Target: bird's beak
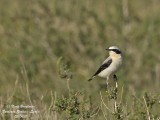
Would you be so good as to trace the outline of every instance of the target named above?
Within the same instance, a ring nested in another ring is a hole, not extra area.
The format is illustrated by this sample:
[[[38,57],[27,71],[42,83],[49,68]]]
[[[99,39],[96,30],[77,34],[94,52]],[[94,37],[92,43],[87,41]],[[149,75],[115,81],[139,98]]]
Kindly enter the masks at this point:
[[[107,50],[109,51],[111,49],[106,48],[108,49],[104,49]]]

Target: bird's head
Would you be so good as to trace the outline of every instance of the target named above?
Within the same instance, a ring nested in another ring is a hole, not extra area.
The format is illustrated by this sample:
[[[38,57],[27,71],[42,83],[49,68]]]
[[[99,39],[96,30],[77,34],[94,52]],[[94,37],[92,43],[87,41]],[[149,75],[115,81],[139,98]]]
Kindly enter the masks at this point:
[[[122,52],[121,51],[117,46],[112,46],[108,48],[107,49],[105,49],[109,51],[109,55],[112,57],[121,57]]]

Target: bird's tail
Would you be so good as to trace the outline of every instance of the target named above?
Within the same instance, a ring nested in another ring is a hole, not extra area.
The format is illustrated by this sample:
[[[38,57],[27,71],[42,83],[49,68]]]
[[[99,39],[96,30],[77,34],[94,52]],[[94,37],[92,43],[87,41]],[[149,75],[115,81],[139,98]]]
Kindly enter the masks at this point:
[[[87,80],[89,81],[93,80],[95,76],[93,76],[89,79]]]

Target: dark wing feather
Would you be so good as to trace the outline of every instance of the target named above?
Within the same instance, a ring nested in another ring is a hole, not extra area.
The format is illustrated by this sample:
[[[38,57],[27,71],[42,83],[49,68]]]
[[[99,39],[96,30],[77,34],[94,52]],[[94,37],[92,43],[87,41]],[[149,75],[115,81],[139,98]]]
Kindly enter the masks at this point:
[[[112,63],[112,59],[109,60],[105,63],[100,66],[100,67],[93,76],[96,76],[97,75],[102,71],[108,67],[110,67],[108,66]]]
[[[109,59],[109,60],[103,63],[96,72],[88,81],[92,80],[95,76],[99,74],[100,72],[109,67],[112,62],[112,59]]]

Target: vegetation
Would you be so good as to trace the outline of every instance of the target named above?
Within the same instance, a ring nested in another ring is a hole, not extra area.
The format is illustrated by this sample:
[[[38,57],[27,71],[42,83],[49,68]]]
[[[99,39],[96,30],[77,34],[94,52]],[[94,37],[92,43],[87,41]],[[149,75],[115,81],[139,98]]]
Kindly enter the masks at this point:
[[[1,114],[0,119],[5,120],[23,119],[62,120],[84,120],[82,119],[93,120],[156,120],[160,120],[160,62],[160,56],[159,52],[160,46],[159,42],[160,34],[160,21],[159,10],[160,12],[159,0],[108,0],[28,0],[24,1],[20,0],[1,0],[0,4],[0,78],[1,87],[0,88],[0,106]],[[105,49],[112,45],[116,45],[120,47],[124,53],[125,62],[121,71],[117,73],[118,79],[118,88],[115,88],[114,81],[110,80],[110,87],[108,91],[106,88],[105,79],[97,78],[90,82],[87,81],[103,61],[108,55]],[[19,113],[12,112],[19,110]]]

